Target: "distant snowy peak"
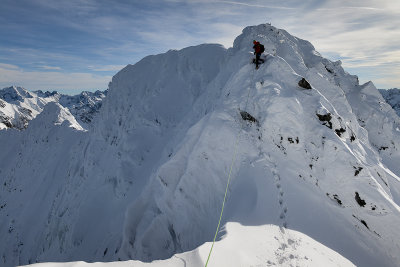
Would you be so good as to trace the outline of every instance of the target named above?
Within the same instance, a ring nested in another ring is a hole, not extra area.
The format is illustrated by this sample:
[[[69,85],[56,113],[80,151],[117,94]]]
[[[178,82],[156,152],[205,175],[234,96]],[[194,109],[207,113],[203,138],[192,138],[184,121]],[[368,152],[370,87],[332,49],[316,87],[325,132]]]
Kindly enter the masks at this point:
[[[392,89],[379,89],[379,91],[388,104],[394,109],[399,117],[400,117],[400,89],[394,88]]]
[[[43,92],[42,90],[38,90],[33,92],[39,97],[45,98],[53,96],[56,96],[60,94],[56,91],[50,92],[49,91]]]
[[[108,90],[104,91],[89,92],[85,91],[78,95],[73,96],[65,95],[61,95],[59,99],[59,103],[63,106],[69,109],[78,121],[84,123],[82,124],[87,124],[91,123],[94,117],[98,112],[102,104],[103,99],[106,97]]]
[[[56,91],[50,92],[48,91],[44,92],[40,90],[31,92],[21,87],[13,86],[0,90],[0,129],[13,128],[21,130],[26,128],[31,120],[41,113],[45,105],[51,102],[59,103],[70,111],[76,119],[84,128],[89,128],[88,124],[92,121],[94,117],[97,113],[101,106],[101,102],[105,97],[108,91],[84,92],[78,95],[72,96],[60,94]]]
[[[85,129],[77,122],[75,118],[68,109],[55,102],[50,102],[45,106],[43,110],[31,123],[33,127],[37,126],[40,128],[47,128],[47,125],[51,126],[54,125],[66,125],[67,127],[82,131]]]
[[[1,90],[0,91],[0,98],[9,103],[14,103],[18,101],[23,102],[25,98],[32,98],[35,96],[27,90],[21,87],[11,86],[12,87],[5,88]]]

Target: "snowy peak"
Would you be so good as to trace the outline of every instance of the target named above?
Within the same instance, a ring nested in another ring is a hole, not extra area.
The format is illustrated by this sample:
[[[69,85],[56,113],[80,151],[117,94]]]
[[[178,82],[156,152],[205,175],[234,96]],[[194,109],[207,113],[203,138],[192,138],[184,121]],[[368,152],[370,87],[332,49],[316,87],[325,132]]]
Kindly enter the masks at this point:
[[[39,97],[45,98],[59,95],[57,91],[50,92],[50,91],[43,92],[42,90],[38,90],[33,92]]]
[[[321,57],[310,42],[294,37],[284,30],[276,28],[267,24],[263,24],[256,26],[250,26],[245,28],[240,36],[235,39],[233,47],[234,50],[249,51],[252,45],[253,40],[257,40],[266,47],[264,53],[279,57],[285,60],[297,73],[301,75],[305,72],[307,68],[312,66],[321,61]]]
[[[146,57],[134,65],[128,65],[114,76],[109,86],[109,92],[102,108],[98,128],[103,130],[103,136],[119,135],[123,132],[133,130],[139,126],[169,128],[180,123],[191,109],[198,97],[204,93],[208,85],[219,72],[226,55],[226,50],[220,45],[207,44],[198,46],[185,48],[179,51],[171,50],[164,54]]]
[[[47,127],[47,125],[64,125],[68,127],[83,131],[84,129],[76,120],[72,114],[71,114],[67,108],[65,108],[59,104],[54,102],[50,102],[45,106],[43,110],[31,123],[31,127]]]
[[[23,102],[25,98],[32,98],[34,97],[32,93],[31,93],[27,90],[21,87],[11,86],[12,87],[5,88],[1,90],[0,91],[0,98],[7,102],[12,103],[19,102]]]

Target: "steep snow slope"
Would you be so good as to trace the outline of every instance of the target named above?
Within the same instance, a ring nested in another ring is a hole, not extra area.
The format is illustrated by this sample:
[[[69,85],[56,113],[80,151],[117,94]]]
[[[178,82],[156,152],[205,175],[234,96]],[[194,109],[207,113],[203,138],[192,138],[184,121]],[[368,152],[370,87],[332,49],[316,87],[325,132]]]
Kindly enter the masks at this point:
[[[177,120],[173,116],[184,116],[190,109],[190,99],[196,98],[191,94],[199,94],[203,84],[211,79],[219,70],[219,62],[225,54],[225,49],[215,45],[205,45],[186,49],[180,52],[174,51],[153,58],[153,72],[159,61],[169,65],[172,69],[165,69],[165,65],[160,65],[157,71],[163,73],[165,84],[166,89],[158,92],[167,96],[174,106],[169,102],[163,103],[156,99],[152,105],[159,110],[159,122],[153,117],[138,117],[140,107],[151,104],[154,95],[145,91],[115,92],[114,96],[106,99],[106,104],[94,130],[85,134],[76,135],[64,146],[52,146],[56,151],[60,150],[70,156],[68,160],[63,157],[62,163],[67,165],[61,168],[51,161],[46,161],[47,154],[42,156],[42,168],[51,174],[57,169],[52,190],[53,194],[47,194],[46,190],[36,193],[51,203],[51,207],[43,207],[36,202],[26,203],[23,191],[19,200],[10,197],[8,193],[0,195],[4,208],[1,215],[7,218],[0,228],[1,234],[7,240],[0,248],[4,265],[24,264],[37,261],[96,260],[118,260],[116,253],[121,245],[125,212],[130,203],[134,201],[141,192],[152,170],[157,167],[158,157],[165,161],[168,157],[168,153],[162,153],[165,141],[174,137],[173,131],[180,132],[176,127]],[[21,236],[21,232],[25,231],[25,226],[18,223],[27,220],[19,214],[15,214],[14,207],[19,205],[24,206],[30,210],[41,210],[39,217],[46,221],[36,230],[38,237],[34,238],[27,236],[23,239],[24,246],[19,246],[14,236],[8,234],[9,225],[13,225],[13,232]],[[135,65],[124,69],[142,69],[151,76],[150,66],[145,68],[152,56]],[[13,173],[13,165],[4,161],[3,178]],[[160,82],[153,78],[141,81],[151,87]],[[32,151],[23,154],[22,158],[38,157]],[[182,112],[181,114],[166,113],[168,108],[175,109]],[[190,72],[182,62],[195,68]],[[25,164],[26,173],[34,167]],[[130,94],[142,94],[135,99]],[[53,138],[64,139],[63,135]],[[36,153],[42,153],[39,146]],[[0,136],[0,141],[8,138]],[[21,136],[30,135],[28,131]],[[203,59],[208,53],[210,58]],[[210,70],[203,74],[202,70]],[[2,156],[9,157],[5,152]],[[140,76],[135,78],[140,82]],[[17,161],[12,157],[11,162]],[[197,54],[197,57],[188,56]],[[187,89],[191,90],[185,95]]]
[[[56,92],[44,92],[40,91],[31,92],[23,88],[14,86],[0,90],[0,129],[15,128],[21,130],[26,129],[30,120],[36,117],[43,109],[46,104],[50,102],[55,102],[59,103],[64,107],[68,108],[78,121],[82,125],[88,130],[90,123],[98,112],[101,106],[102,101],[105,97],[107,92],[95,91],[97,92],[82,92],[81,94],[74,96],[63,95]]]
[[[388,104],[395,110],[398,116],[400,116],[400,89],[394,88],[392,89],[387,89],[389,90],[383,89],[379,89],[379,91]]]
[[[81,140],[82,129],[67,109],[55,103],[49,103],[44,109],[30,124],[26,131],[20,131],[12,129],[5,131],[0,131],[0,139],[3,144],[0,155],[1,166],[0,171],[1,184],[0,205],[1,252],[2,266],[12,266],[26,261],[33,255],[38,255],[43,245],[57,237],[62,238],[62,232],[66,229],[58,229],[56,235],[50,233],[52,213],[58,218],[62,218],[61,212],[55,204],[57,199],[63,196],[63,188],[68,182],[69,163],[74,155],[74,150],[68,149]]]
[[[17,155],[12,148],[0,152],[1,177],[13,177],[8,184],[26,187],[28,182],[38,181],[34,196],[44,202],[28,201],[32,196],[29,190],[18,191],[18,187],[3,188],[0,197],[1,210],[0,235],[5,237],[0,252],[4,265],[26,264],[30,262],[83,260],[90,261],[143,260],[166,259],[177,253],[189,251],[212,239],[217,224],[229,170],[233,160],[232,179],[223,220],[227,225],[227,235],[215,248],[228,249],[237,235],[246,243],[271,243],[274,236],[288,232],[300,238],[300,233],[321,251],[318,242],[344,256],[358,266],[395,266],[399,264],[400,196],[400,171],[395,163],[399,156],[399,119],[381,97],[372,83],[359,86],[357,77],[347,74],[338,63],[321,57],[310,43],[268,25],[247,27],[235,41],[234,47],[227,50],[217,45],[204,45],[147,57],[135,65],[129,65],[114,76],[107,96],[90,132],[83,133],[51,126],[53,133],[48,145],[30,143]],[[257,70],[250,64],[252,39],[260,40],[266,47],[266,62]],[[254,226],[256,234],[246,237],[238,227],[229,232],[229,226],[236,222],[246,227]],[[12,138],[18,143],[29,135],[22,132],[15,136],[10,133],[0,135],[0,142],[6,142]],[[271,255],[266,252],[262,262],[279,262],[279,248],[264,246],[275,251]],[[15,165],[37,158],[41,159],[40,165],[47,175],[36,174],[38,165]],[[309,90],[299,87],[298,82],[304,77],[314,89]],[[244,121],[240,114],[243,109],[258,121]],[[211,264],[221,263],[217,249],[211,257]],[[240,259],[245,266],[254,262],[245,255]],[[304,243],[294,249],[298,254],[309,246]],[[317,263],[324,266],[329,262],[314,255]],[[340,263],[351,264],[340,257],[333,257]],[[263,226],[269,227],[273,235],[265,234]],[[43,149],[49,149],[50,158],[43,156]],[[43,133],[39,131],[28,136],[35,138]],[[34,220],[38,222],[28,227],[25,222]],[[237,161],[233,161],[234,151],[238,151]],[[65,146],[56,142],[64,139]]]

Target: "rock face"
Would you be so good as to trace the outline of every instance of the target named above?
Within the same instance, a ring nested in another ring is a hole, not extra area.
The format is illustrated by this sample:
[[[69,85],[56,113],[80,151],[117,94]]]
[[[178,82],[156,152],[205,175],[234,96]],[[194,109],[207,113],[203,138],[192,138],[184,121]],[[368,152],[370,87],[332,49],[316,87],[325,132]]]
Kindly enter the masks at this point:
[[[252,116],[252,115],[245,111],[241,111],[240,114],[243,120],[246,120],[254,123],[259,124],[258,120]]]
[[[303,78],[299,81],[298,85],[303,88],[306,89],[312,89],[311,85],[309,83],[306,79]]]
[[[282,255],[282,246],[297,249],[289,235],[291,231],[306,235],[342,255],[358,266],[395,266],[399,264],[400,202],[400,120],[371,82],[360,85],[357,78],[344,71],[340,64],[321,57],[310,43],[269,25],[246,27],[229,50],[217,45],[200,45],[145,58],[134,65],[129,65],[114,76],[98,116],[93,119],[91,130],[86,132],[74,127],[73,117],[59,105],[52,104],[33,120],[25,131],[0,131],[0,142],[8,145],[0,151],[0,237],[0,260],[4,266],[49,261],[112,261],[131,259],[146,261],[169,258],[176,253],[189,251],[213,239],[227,182],[227,172],[231,177],[222,225],[238,224],[244,227],[254,227],[259,234],[253,234],[251,242],[264,245],[276,241],[273,236],[265,236],[261,230],[264,225],[276,225],[270,229],[282,229],[282,236],[292,242],[279,243],[273,255]],[[265,45],[266,60],[257,71],[249,61],[252,42],[255,38]],[[245,122],[239,111],[245,111],[255,119],[258,123]],[[303,90],[298,83],[303,78],[312,84],[312,90]],[[290,263],[288,256],[270,259],[271,263]],[[328,259],[321,266],[329,264]]]
[[[107,91],[103,92],[99,91],[93,92],[82,92],[81,94],[74,96],[63,95],[56,92],[45,92],[39,91],[31,92],[23,88],[13,86],[11,87],[0,90],[0,129],[14,128],[20,130],[26,129],[29,123],[29,121],[36,117],[43,109],[45,105],[51,102],[55,102],[60,103],[63,107],[68,108],[82,126],[86,129],[90,128],[90,123],[101,107],[102,101],[106,97]]]

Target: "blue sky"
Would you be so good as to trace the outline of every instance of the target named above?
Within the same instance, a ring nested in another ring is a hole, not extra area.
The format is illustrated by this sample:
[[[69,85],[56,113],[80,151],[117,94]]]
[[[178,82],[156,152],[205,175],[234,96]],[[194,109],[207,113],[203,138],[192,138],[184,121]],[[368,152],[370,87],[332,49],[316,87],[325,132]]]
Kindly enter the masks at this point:
[[[74,94],[83,90],[105,89],[114,74],[127,64],[133,64],[145,56],[182,48],[203,43],[220,43],[227,47],[232,46],[233,41],[245,26],[269,22],[274,26],[284,29],[296,36],[310,41],[322,55],[332,60],[342,59],[345,70],[359,76],[361,82],[372,80],[378,88],[400,87],[400,0],[360,0],[352,1],[334,0],[242,1],[182,0],[73,0],[65,1],[43,0],[0,0],[0,88],[13,85],[18,85],[33,90],[58,90],[65,93]]]

